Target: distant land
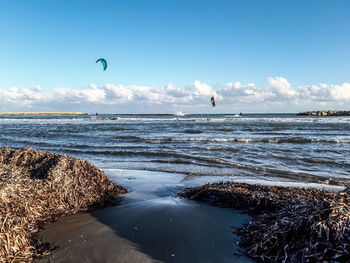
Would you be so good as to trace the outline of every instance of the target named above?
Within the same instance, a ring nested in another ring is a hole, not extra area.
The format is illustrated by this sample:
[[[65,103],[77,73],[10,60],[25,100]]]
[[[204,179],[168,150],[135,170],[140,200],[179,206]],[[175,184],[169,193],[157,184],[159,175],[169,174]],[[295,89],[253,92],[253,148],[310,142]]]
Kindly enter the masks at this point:
[[[350,111],[346,111],[330,110],[322,110],[318,111],[313,111],[301,112],[296,115],[307,116],[350,116]]]
[[[4,113],[0,113],[0,115],[88,115],[88,113],[76,112],[6,112]]]

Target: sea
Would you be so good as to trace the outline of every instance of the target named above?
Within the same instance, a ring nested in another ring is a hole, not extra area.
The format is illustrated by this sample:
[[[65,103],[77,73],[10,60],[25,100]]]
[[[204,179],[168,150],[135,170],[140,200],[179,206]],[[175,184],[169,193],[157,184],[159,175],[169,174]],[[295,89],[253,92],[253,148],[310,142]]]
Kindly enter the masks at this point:
[[[350,117],[320,117],[298,116],[294,114],[246,114],[242,116],[234,114],[100,114],[96,115],[48,116],[43,115],[37,116],[22,115],[14,116],[6,115],[0,116],[0,145],[16,149],[31,147],[42,150],[70,155],[90,161],[98,167],[104,169],[138,170],[182,174],[188,177],[197,178],[206,177],[255,178],[271,181],[288,181],[331,184],[336,185],[346,183],[350,180]]]

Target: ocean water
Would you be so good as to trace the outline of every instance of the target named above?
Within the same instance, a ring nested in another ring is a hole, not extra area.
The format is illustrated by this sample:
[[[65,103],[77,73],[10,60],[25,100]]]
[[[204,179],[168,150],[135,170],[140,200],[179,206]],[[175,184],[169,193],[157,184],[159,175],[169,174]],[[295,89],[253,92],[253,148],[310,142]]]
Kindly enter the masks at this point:
[[[350,117],[308,117],[291,114],[247,114],[241,117],[233,114],[183,115],[127,115],[101,114],[97,116],[92,115],[74,116],[0,116],[0,145],[17,149],[30,146],[37,149],[67,154],[90,161],[100,168],[109,169],[144,170],[185,174],[192,177],[211,176],[231,176],[265,178],[270,180],[285,179],[306,182],[323,182],[335,184],[350,180]]]

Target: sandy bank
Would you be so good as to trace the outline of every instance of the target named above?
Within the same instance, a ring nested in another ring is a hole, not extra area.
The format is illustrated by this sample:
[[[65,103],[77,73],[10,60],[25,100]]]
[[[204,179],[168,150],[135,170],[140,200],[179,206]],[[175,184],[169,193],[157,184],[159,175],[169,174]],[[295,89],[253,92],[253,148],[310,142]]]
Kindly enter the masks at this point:
[[[103,172],[88,162],[64,155],[38,151],[31,148],[26,148],[16,151],[0,146],[0,262],[29,262],[38,257],[49,253],[48,247],[37,239],[36,234],[40,225],[62,216],[89,210],[96,207],[113,203],[119,195],[126,192],[124,188],[111,182]]]
[[[0,115],[88,115],[88,113],[76,112],[9,112],[5,113],[0,113]]]
[[[339,192],[335,192],[310,188],[298,188],[275,186],[252,185],[243,183],[224,182],[204,185],[204,186],[186,189],[181,195],[190,199],[205,201],[218,206],[241,209],[253,216],[253,220],[237,231],[241,238],[240,246],[246,248],[246,254],[258,262],[350,262],[350,195],[347,189]]]

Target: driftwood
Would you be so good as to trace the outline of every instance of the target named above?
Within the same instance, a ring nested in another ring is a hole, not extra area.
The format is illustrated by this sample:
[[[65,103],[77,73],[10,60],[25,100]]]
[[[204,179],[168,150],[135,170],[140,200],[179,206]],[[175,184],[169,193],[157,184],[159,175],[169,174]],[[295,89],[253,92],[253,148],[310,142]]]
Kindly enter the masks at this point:
[[[245,254],[259,262],[350,262],[350,194],[347,188],[341,192],[335,192],[322,190],[272,186],[252,185],[243,183],[224,182],[213,184],[209,184],[199,187],[187,189],[179,195],[192,199],[205,201],[223,207],[241,209],[252,216],[252,221],[236,231],[241,237],[239,245],[245,249]]]
[[[112,204],[118,196],[126,192],[123,187],[113,184],[104,173],[89,162],[64,155],[38,151],[32,148],[26,148],[16,151],[0,146],[0,262],[32,262],[34,259],[49,253],[49,248],[36,239],[36,234],[41,225],[62,216],[90,210],[97,207]]]

